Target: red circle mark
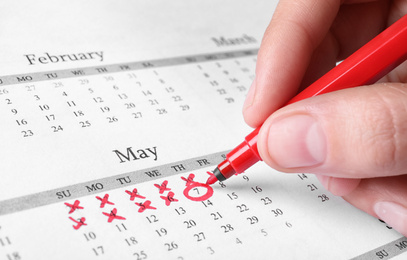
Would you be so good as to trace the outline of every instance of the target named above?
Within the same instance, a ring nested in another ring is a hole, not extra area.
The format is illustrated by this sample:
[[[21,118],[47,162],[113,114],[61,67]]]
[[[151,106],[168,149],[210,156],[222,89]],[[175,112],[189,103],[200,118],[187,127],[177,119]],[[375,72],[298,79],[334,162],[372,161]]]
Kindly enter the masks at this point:
[[[213,189],[210,185],[202,183],[196,182],[192,182],[184,189],[183,193],[185,197],[193,201],[203,201],[209,199],[213,194]],[[190,190],[197,187],[203,187],[207,189],[207,192],[201,196],[197,197],[190,196],[189,193]]]

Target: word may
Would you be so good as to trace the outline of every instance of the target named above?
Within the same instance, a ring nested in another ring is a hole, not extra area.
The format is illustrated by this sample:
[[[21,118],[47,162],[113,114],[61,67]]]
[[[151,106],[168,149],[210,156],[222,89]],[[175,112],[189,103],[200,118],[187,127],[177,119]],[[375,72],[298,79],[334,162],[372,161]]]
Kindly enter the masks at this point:
[[[157,153],[157,148],[155,145],[154,147],[141,149],[134,149],[131,147],[127,148],[125,153],[123,153],[118,150],[114,150],[112,151],[116,154],[120,161],[120,163],[123,163],[127,161],[132,161],[136,160],[145,159],[152,157],[156,161],[158,156]]]
[[[72,61],[89,60],[99,60],[101,63],[103,60],[103,51],[98,51],[100,52],[94,52],[81,53],[73,54],[52,55],[46,52],[41,56],[37,56],[34,54],[27,54],[23,55],[28,59],[29,65],[34,65],[38,63],[43,64],[53,63],[68,62]]]

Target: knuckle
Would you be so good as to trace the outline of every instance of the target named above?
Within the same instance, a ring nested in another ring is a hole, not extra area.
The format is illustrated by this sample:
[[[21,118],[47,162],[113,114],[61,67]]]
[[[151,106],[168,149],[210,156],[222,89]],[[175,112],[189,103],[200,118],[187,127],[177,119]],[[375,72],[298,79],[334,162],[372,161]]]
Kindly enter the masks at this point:
[[[384,171],[395,170],[401,166],[400,162],[404,162],[407,155],[407,93],[405,89],[395,88],[390,87],[386,91],[382,91],[373,97],[373,102],[374,106],[369,108],[365,115],[366,124],[371,126],[369,130],[363,133],[366,143],[366,149],[369,162],[374,168]]]

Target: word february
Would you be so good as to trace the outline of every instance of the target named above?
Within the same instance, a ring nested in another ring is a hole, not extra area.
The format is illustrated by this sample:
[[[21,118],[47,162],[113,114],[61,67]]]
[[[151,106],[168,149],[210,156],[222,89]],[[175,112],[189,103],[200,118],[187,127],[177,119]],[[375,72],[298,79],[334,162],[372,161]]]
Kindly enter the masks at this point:
[[[57,63],[66,62],[89,60],[97,60],[101,62],[103,61],[103,55],[104,55],[103,51],[98,51],[94,52],[79,53],[73,54],[62,54],[58,55],[50,54],[46,51],[43,55],[27,54],[24,55],[28,61],[30,66],[31,65],[42,64]]]
[[[130,147],[126,148],[126,152],[122,152],[118,150],[114,150],[112,151],[116,154],[120,161],[120,163],[137,160],[143,159],[147,159],[151,157],[152,159],[157,160],[157,148],[155,145],[154,147],[141,149],[139,148],[134,148]]]

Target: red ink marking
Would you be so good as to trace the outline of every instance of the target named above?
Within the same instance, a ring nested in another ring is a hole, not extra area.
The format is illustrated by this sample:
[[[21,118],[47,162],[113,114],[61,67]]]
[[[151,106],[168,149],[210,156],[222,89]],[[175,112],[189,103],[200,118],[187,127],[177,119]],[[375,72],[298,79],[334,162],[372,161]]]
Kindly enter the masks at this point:
[[[207,172],[208,175],[213,176],[214,174],[212,172],[208,171]]]
[[[79,206],[80,202],[79,200],[76,200],[73,204],[65,203],[64,204],[69,207],[71,208],[69,212],[69,214],[73,213],[75,210],[79,209],[83,209],[83,207]]]
[[[186,186],[188,186],[196,181],[193,180],[195,176],[192,172],[191,174],[189,174],[188,178],[181,177],[182,180],[186,181]]]
[[[78,225],[73,225],[73,227],[76,231],[77,230],[83,225],[88,225],[85,222],[86,218],[85,220],[85,217],[80,218],[80,220],[78,221],[74,219],[71,217],[68,218],[70,219],[76,223]]]
[[[145,197],[138,194],[138,192],[136,188],[134,188],[132,192],[127,190],[125,192],[130,195],[130,200],[133,201],[135,201],[133,200],[137,197],[138,198],[145,199]]]
[[[167,206],[169,206],[171,202],[177,202],[178,200],[173,197],[174,195],[174,193],[173,192],[169,192],[167,196],[161,196],[159,197],[165,200],[166,207]]]
[[[100,198],[102,197],[96,196],[97,199],[101,201],[100,208],[104,208],[104,207],[106,204],[113,205],[114,205],[114,203],[109,201],[108,200],[109,196],[108,194],[104,194],[106,195],[102,198],[104,199]]]
[[[213,189],[210,185],[202,183],[197,182],[193,182],[185,188],[183,193],[185,197],[193,201],[203,201],[209,199],[213,194]],[[204,194],[198,197],[194,197],[189,195],[190,190],[197,187],[203,187],[207,189],[207,192]]]
[[[156,208],[149,205],[151,205],[151,201],[148,200],[143,203],[136,203],[138,202],[134,203],[140,207],[138,211],[139,213],[140,211],[140,213],[145,211],[147,209],[153,209],[155,210]]]
[[[102,212],[104,215],[109,217],[108,220],[109,224],[110,223],[115,219],[124,220],[127,218],[120,216],[117,215],[117,210],[115,207],[110,213]]]
[[[165,192],[163,191],[172,190],[169,188],[167,188],[168,181],[163,181],[165,182],[161,183],[161,185],[155,184],[153,185],[156,186],[159,190],[160,194],[162,194]]]

